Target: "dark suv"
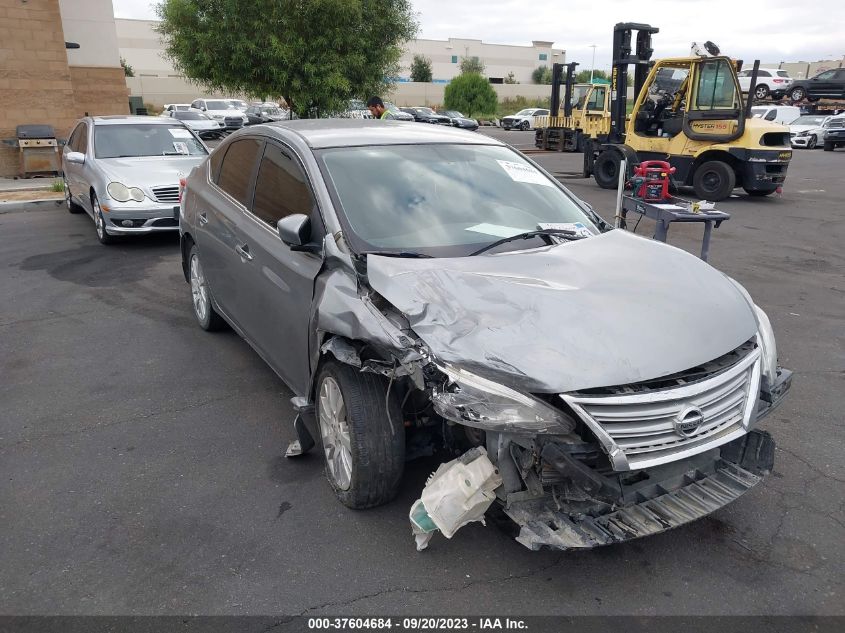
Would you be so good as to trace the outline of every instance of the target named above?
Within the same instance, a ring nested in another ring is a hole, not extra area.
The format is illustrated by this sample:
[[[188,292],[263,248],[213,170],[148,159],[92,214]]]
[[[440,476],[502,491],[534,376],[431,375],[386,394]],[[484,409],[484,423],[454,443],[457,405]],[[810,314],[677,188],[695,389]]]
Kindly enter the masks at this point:
[[[825,71],[811,78],[795,81],[786,89],[786,94],[794,101],[799,101],[806,98],[812,102],[822,98],[845,98],[845,68],[838,68]]]

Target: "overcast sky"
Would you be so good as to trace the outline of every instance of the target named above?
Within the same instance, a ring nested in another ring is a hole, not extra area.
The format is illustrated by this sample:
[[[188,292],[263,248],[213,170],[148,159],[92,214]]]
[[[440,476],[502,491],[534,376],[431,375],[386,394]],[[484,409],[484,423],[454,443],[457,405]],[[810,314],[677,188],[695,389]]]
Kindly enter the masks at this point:
[[[845,4],[840,0],[810,0],[804,3],[793,0],[628,0],[599,0],[580,2],[549,0],[527,2],[523,0],[412,0],[420,25],[420,37],[434,39],[457,37],[479,39],[489,43],[529,45],[532,40],[549,40],[567,51],[567,61],[580,61],[582,69],[590,67],[592,52],[591,43],[596,45],[596,68],[609,68],[613,25],[618,22],[647,22],[660,28],[661,32],[655,36],[655,58],[688,54],[691,42],[715,41],[724,54],[747,61],[759,58],[762,62],[836,60],[845,58],[845,42],[841,28],[845,20]],[[154,2],[147,0],[113,0],[116,18],[155,19]]]

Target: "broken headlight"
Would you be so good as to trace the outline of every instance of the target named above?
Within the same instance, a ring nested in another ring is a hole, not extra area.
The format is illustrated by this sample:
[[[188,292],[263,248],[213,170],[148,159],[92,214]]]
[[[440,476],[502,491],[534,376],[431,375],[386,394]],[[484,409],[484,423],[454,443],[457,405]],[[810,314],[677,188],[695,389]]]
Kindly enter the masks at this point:
[[[438,369],[447,376],[442,389],[435,389],[431,398],[434,409],[441,417],[468,426],[486,430],[504,432],[525,432],[549,434],[567,434],[573,431],[575,424],[571,418],[535,398],[462,369],[448,365],[438,365]]]
[[[769,385],[773,385],[777,376],[777,347],[772,327],[766,313],[754,303],[753,307],[758,326],[757,341],[761,351],[762,375],[767,378]]]

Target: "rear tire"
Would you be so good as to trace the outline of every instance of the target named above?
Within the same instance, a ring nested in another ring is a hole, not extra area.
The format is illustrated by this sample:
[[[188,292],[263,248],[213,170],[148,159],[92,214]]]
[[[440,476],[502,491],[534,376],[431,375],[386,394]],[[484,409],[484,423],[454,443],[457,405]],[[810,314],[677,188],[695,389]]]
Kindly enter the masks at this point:
[[[726,199],[731,195],[736,183],[736,176],[731,166],[725,162],[717,160],[702,163],[695,171],[693,178],[693,187],[696,195],[701,199],[716,202]]]
[[[67,180],[63,178],[64,193],[65,197],[65,202],[68,212],[72,214],[78,214],[84,212],[83,207],[73,202]]]
[[[792,101],[800,101],[804,99],[807,95],[805,89],[800,87],[796,87],[790,91],[789,95]]]
[[[755,99],[762,100],[769,96],[770,92],[768,86],[764,85],[756,85],[755,88]]]
[[[621,164],[621,156],[618,151],[610,150],[605,150],[600,153],[593,166],[593,173],[595,181],[601,188],[608,189],[616,189],[618,185],[618,181]]]
[[[329,360],[322,367],[316,385],[316,407],[327,478],[338,499],[347,507],[358,509],[373,507],[389,502],[397,495],[404,468],[405,448],[405,433],[396,384],[387,399],[388,380],[384,376],[361,372],[347,365]]]

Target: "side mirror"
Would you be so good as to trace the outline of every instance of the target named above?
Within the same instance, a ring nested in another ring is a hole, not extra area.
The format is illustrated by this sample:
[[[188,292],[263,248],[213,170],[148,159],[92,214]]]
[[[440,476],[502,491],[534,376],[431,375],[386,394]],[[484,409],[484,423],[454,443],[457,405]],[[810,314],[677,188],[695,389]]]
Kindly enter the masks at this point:
[[[85,154],[79,152],[71,151],[66,154],[65,158],[68,163],[83,165],[85,162]]]
[[[293,214],[280,219],[277,223],[277,230],[282,241],[289,246],[294,247],[300,247],[309,242],[311,233],[310,218],[303,214]]]

